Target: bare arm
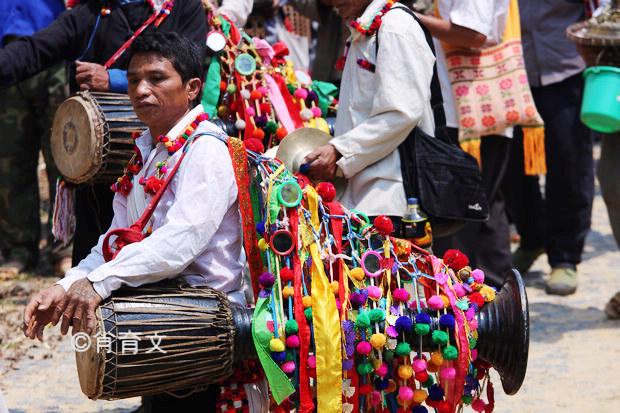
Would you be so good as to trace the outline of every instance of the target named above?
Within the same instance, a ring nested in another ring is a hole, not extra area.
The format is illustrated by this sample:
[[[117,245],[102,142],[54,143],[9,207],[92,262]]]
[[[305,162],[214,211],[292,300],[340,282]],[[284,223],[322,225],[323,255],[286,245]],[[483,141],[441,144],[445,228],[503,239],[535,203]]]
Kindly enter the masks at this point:
[[[417,14],[418,17],[429,30],[433,36],[441,41],[456,47],[469,48],[480,48],[486,43],[486,36],[478,32],[442,19],[437,17],[419,14]]]

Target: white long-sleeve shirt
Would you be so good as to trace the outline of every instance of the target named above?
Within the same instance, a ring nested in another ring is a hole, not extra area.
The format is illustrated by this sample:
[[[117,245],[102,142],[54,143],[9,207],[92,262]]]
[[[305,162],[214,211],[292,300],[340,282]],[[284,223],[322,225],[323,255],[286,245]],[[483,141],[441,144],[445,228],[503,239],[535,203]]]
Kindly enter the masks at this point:
[[[221,5],[218,9],[218,12],[223,14],[230,18],[240,29],[244,27],[251,12],[253,8],[254,0],[222,0]]]
[[[335,128],[335,136],[330,142],[343,156],[337,163],[347,179],[347,186],[338,199],[348,208],[358,209],[370,215],[385,215],[403,216],[406,210],[406,200],[401,172],[398,147],[416,125],[430,135],[434,135],[434,123],[430,100],[430,87],[435,59],[420,26],[412,16],[397,7],[385,14],[378,34],[380,46],[376,57],[376,35],[368,38],[352,30],[352,37],[342,78],[339,107]],[[384,0],[375,0],[367,8],[360,19],[365,20],[371,19],[384,4]],[[377,65],[374,73],[357,65],[358,59],[364,59]]]
[[[73,268],[58,283],[68,290],[72,283],[85,277],[93,282],[93,287],[104,300],[115,290],[124,285],[133,287],[181,276],[191,285],[209,286],[229,294],[229,298],[239,303],[243,302],[241,270],[245,259],[241,241],[241,221],[237,199],[237,188],[232,164],[226,144],[216,137],[207,135],[199,138],[191,145],[177,172],[156,208],[151,221],[153,230],[152,234],[140,242],[125,246],[113,261],[105,263],[102,253],[103,234],[89,255]],[[152,148],[152,139],[148,131],[135,141],[142,154],[146,176],[154,175],[157,163],[167,152],[161,143]],[[114,215],[110,229],[128,227],[135,221],[126,196],[116,193],[113,202]],[[204,121],[193,134],[208,132],[222,136],[223,132],[213,124]],[[178,123],[181,128],[190,123],[201,108],[195,108]],[[179,150],[168,160],[168,170],[172,169],[181,154]],[[137,175],[133,181],[134,191],[140,189]]]

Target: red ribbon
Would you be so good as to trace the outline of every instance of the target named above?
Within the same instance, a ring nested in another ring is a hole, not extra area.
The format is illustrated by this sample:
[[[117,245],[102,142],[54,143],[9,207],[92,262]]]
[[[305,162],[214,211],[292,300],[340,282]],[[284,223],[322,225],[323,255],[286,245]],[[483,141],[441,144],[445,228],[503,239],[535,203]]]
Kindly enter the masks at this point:
[[[278,85],[292,119],[294,123],[296,129],[303,127],[304,125],[300,115],[300,110],[293,100],[292,96],[290,94],[285,81],[281,74],[275,73],[272,76]]]

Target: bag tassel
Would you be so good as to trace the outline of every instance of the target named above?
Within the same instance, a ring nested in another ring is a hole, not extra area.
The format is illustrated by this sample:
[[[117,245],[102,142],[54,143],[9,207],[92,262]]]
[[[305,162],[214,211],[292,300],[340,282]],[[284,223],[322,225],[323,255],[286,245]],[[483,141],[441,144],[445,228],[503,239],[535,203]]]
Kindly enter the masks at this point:
[[[479,167],[481,167],[481,137],[476,139],[471,139],[465,140],[460,142],[460,145],[463,150],[464,151],[469,154],[475,158],[477,162]]]
[[[531,127],[523,126],[523,141],[525,174],[530,176],[537,175],[544,175],[547,171],[546,167],[545,144],[545,131],[544,126],[539,126]]]
[[[74,210],[75,194],[75,187],[58,177],[56,185],[56,193],[54,203],[54,207],[52,227],[52,234],[56,240],[60,242],[64,246],[71,242],[75,231],[75,224],[76,222]]]

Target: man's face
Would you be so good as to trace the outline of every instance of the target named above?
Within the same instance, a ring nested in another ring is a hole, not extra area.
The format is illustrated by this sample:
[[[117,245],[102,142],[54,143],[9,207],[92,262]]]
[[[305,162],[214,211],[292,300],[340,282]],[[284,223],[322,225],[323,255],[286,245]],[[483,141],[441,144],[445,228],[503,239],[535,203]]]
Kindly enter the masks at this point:
[[[151,130],[155,129],[160,133],[165,133],[186,113],[190,106],[190,102],[196,98],[201,84],[199,79],[191,79],[184,83],[180,75],[169,60],[156,53],[140,53],[132,57],[129,66],[127,75],[128,83],[128,94],[138,118],[148,126]]]
[[[370,4],[370,0],[332,0],[332,4],[337,10],[341,17],[342,17],[346,20],[349,20],[360,17],[366,7]]]

